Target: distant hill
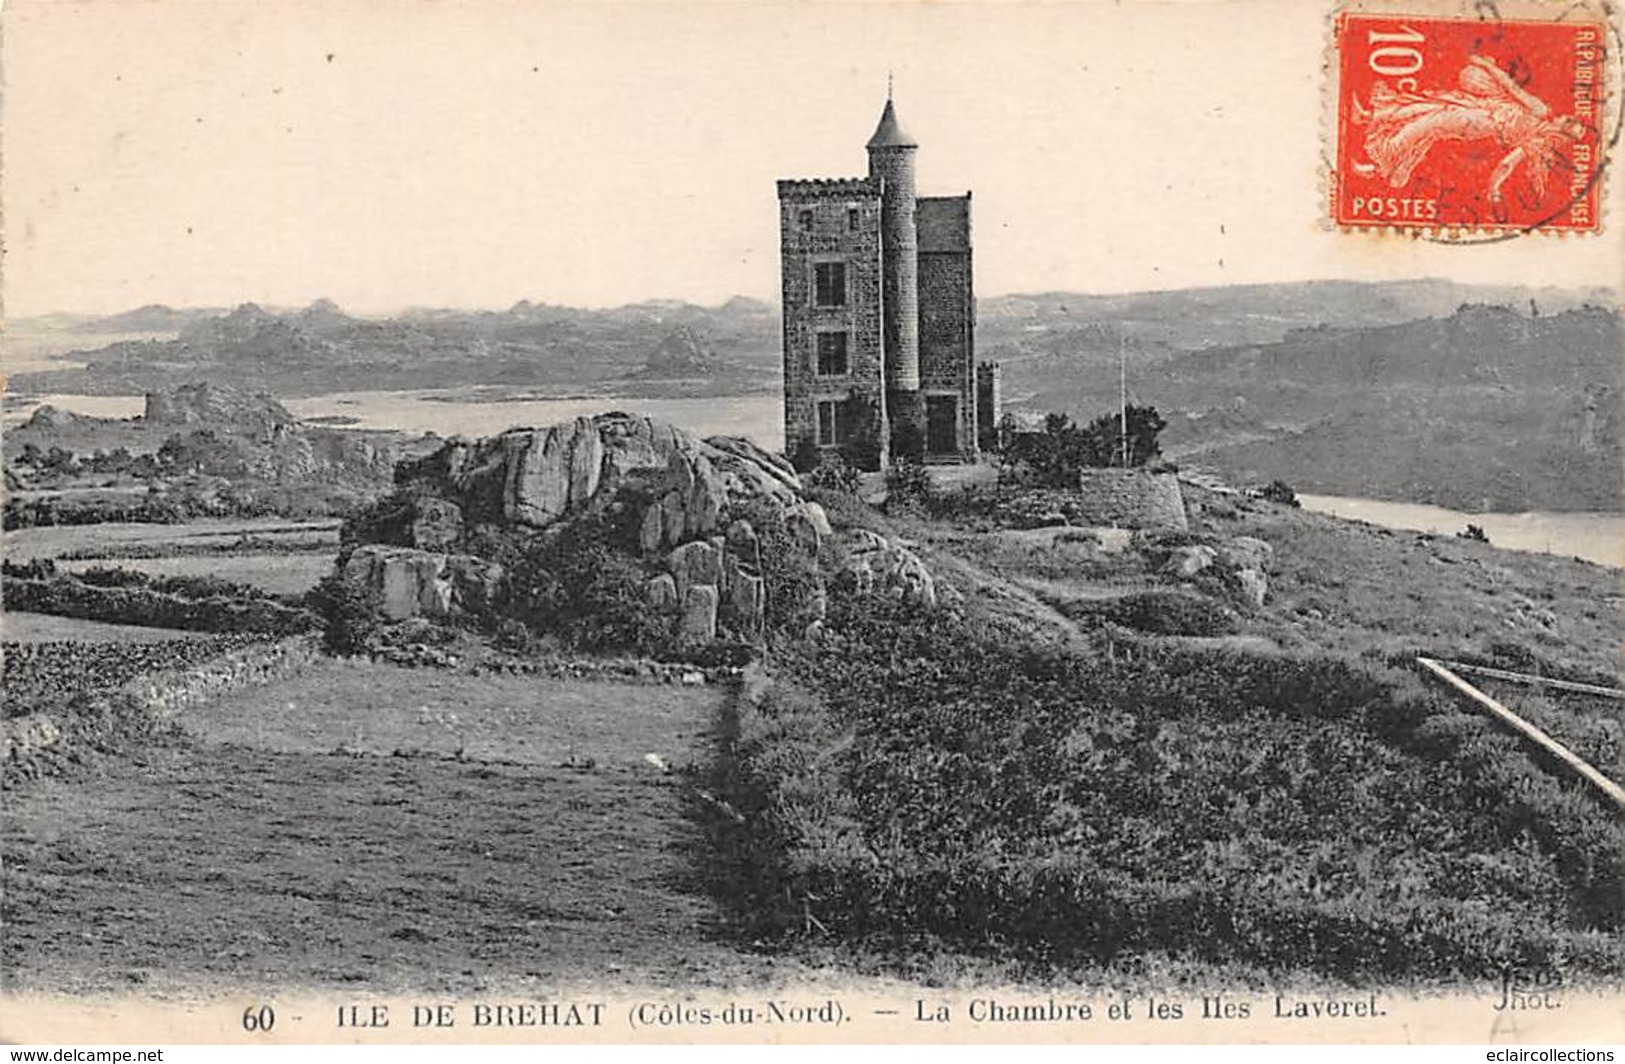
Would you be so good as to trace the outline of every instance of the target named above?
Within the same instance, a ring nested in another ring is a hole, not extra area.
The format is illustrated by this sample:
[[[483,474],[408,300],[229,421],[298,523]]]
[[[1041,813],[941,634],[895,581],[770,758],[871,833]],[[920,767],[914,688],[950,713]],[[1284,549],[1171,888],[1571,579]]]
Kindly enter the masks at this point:
[[[169,391],[150,392],[146,395],[143,419],[150,427],[184,429],[200,427],[220,429],[241,435],[269,435],[296,424],[297,420],[273,396],[266,394],[253,395],[229,386],[204,382],[180,387]]]
[[[150,304],[132,310],[108,316],[81,320],[75,324],[74,331],[85,333],[115,334],[120,333],[178,333],[192,322],[219,314],[218,309],[200,308],[178,309],[162,304]]]
[[[111,419],[72,414],[45,404],[26,423],[7,431],[4,443],[8,461],[29,444],[45,451],[58,446],[84,456],[121,447],[133,454],[167,452],[182,472],[285,485],[308,483],[337,484],[370,491],[389,482],[396,439],[388,435],[307,426],[295,419],[275,397],[219,383],[197,383],[147,393],[143,416],[131,419]]]
[[[718,357],[706,341],[689,326],[683,325],[674,329],[651,352],[639,375],[646,378],[661,378],[684,377],[708,374],[718,367]]]
[[[1182,356],[1135,380],[1135,395],[1164,409],[1207,414],[1171,418],[1165,449],[1181,461],[1210,466],[1243,481],[1284,480],[1303,491],[1432,502],[1465,510],[1622,510],[1620,408],[1625,335],[1618,312],[1592,307],[1529,318],[1501,307],[1464,306],[1448,317],[1373,328],[1300,330],[1274,344],[1240,346]]]
[[[710,368],[705,388],[716,395],[775,389],[780,358],[778,314],[770,304],[738,297],[714,308],[673,301],[651,301],[598,311],[521,301],[504,312],[417,309],[387,320],[351,317],[330,300],[319,300],[302,310],[278,312],[247,302],[228,312],[187,317],[174,340],[132,339],[67,356],[87,367],[18,374],[14,383],[20,391],[113,394],[145,392],[199,379],[229,381],[244,388],[293,397],[342,391],[428,389],[474,386],[504,386],[540,392],[620,391],[652,365],[651,351],[666,368],[655,370],[655,376],[692,378],[703,361]],[[660,349],[673,336],[705,337],[691,350]]]
[[[1353,327],[1395,324],[1420,318],[1447,316],[1464,303],[1506,306],[1521,313],[1553,314],[1591,304],[1613,308],[1621,296],[1604,288],[1576,291],[1555,288],[1467,285],[1439,279],[1416,279],[1390,282],[1314,281],[1096,295],[1049,293],[985,298],[978,301],[979,341],[1002,339],[1012,324],[1032,335],[1034,326],[1057,328],[1092,323],[1105,329],[1105,337],[1114,347],[1121,335],[1131,344],[1156,344],[1183,350],[1280,340],[1295,329],[1320,326]]]

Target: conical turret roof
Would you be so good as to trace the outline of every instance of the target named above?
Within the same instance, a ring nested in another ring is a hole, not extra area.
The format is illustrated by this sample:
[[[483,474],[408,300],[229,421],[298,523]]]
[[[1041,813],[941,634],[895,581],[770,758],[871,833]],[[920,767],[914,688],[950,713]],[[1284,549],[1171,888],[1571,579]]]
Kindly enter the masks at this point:
[[[869,149],[884,148],[917,148],[918,144],[901,126],[896,116],[893,101],[888,97],[882,115],[875,131],[865,146]]]

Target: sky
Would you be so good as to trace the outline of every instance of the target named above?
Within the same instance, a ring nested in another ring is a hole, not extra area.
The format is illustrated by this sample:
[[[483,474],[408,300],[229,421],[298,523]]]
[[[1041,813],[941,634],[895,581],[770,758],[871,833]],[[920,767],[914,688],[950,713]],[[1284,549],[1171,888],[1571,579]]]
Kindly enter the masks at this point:
[[[922,193],[973,192],[977,292],[1126,291],[1326,277],[1376,280],[1429,275],[1470,282],[1622,287],[1621,182],[1609,181],[1604,219],[1616,229],[1599,238],[1526,237],[1498,244],[1458,247],[1324,226],[1328,12],[1318,2],[1251,0],[1045,4],[668,3],[608,4],[353,0],[19,0],[3,12],[5,313],[11,318],[56,311],[107,313],[142,305],[302,304],[323,296],[356,313],[384,313],[410,306],[505,307],[520,299],[594,307],[665,297],[714,304],[735,294],[777,299],[777,177],[857,176],[892,73],[899,117],[918,141]]]

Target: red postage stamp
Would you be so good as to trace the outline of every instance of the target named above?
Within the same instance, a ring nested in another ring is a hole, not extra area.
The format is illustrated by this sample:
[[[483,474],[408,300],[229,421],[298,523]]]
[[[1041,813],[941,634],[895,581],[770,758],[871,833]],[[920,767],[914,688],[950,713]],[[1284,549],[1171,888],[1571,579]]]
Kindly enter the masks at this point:
[[[1450,19],[1389,13],[1344,12],[1336,21],[1338,142],[1330,191],[1332,219],[1339,226],[1461,231],[1596,231],[1599,227],[1599,189],[1605,149],[1605,24],[1591,21]]]

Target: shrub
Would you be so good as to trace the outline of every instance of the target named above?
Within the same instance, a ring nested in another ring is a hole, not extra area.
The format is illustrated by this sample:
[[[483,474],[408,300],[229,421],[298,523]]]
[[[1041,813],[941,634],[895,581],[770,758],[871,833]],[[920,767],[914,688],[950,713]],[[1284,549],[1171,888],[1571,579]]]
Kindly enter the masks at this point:
[[[18,562],[8,559],[0,562],[0,575],[10,579],[42,580],[54,577],[57,573],[54,561],[49,558],[35,558],[25,562]]]
[[[1081,428],[1066,414],[1052,413],[1046,416],[1043,431],[1034,433],[1013,432],[1014,422],[1000,424],[1006,479],[1028,480],[1047,488],[1076,488],[1082,469],[1123,465],[1143,466],[1160,456],[1158,437],[1167,424],[1154,408],[1131,406],[1127,407],[1127,436],[1124,440],[1122,413],[1103,415]]]
[[[623,504],[598,513],[582,515],[544,534],[517,545],[518,556],[512,565],[511,582],[514,616],[537,632],[555,634],[575,647],[591,651],[618,649],[652,652],[660,649],[667,637],[665,620],[648,608],[644,587],[646,573],[629,554],[636,532],[630,521],[637,508]]]
[[[383,625],[381,593],[369,586],[338,571],[324,578],[307,595],[306,604],[324,620],[323,635],[324,647],[331,653],[349,656],[364,653]]]
[[[1273,502],[1300,509],[1300,503],[1293,488],[1283,481],[1277,479],[1258,491],[1258,497]]]
[[[765,625],[770,641],[784,636],[799,640],[806,625],[808,606],[823,587],[817,560],[787,528],[782,511],[775,505],[755,501],[738,515],[750,523],[758,538],[765,598]]]
[[[815,466],[803,476],[802,482],[805,488],[854,494],[859,490],[859,474],[840,454],[829,454],[820,458]]]
[[[933,492],[932,480],[926,466],[916,461],[899,458],[888,469],[885,475],[886,496],[885,505],[887,514],[922,514],[930,508]]]
[[[879,469],[882,458],[882,440],[879,434],[879,410],[875,401],[852,389],[842,403],[840,421],[848,435],[840,444],[839,450],[844,460],[850,465],[860,470],[873,471]]]
[[[117,567],[91,566],[77,574],[78,579],[84,583],[99,587],[136,587],[145,586],[148,582],[147,575],[139,571]]]
[[[734,706],[720,789],[743,823],[720,821],[721,851],[733,863],[723,876],[753,934],[906,937],[1048,965],[1097,964],[1166,953],[1181,961],[1249,964],[1277,974],[1304,970],[1342,980],[1492,978],[1506,965],[1544,964],[1581,973],[1625,972],[1625,949],[1608,935],[1625,920],[1625,827],[1581,793],[1534,767],[1513,742],[1401,672],[1329,656],[1182,649],[1153,641],[1117,642],[1109,655],[1035,649],[954,614],[835,594],[824,640],[775,648],[772,687],[746,684]]]
[[[1100,619],[1150,634],[1210,637],[1231,634],[1238,630],[1239,620],[1235,613],[1208,596],[1181,589],[1158,588],[1126,595],[1119,598],[1070,604],[1064,609],[1067,614],[1077,620]]]
[[[821,462],[821,452],[813,440],[803,437],[797,443],[788,456],[793,467],[799,474],[809,474],[818,468]]]
[[[166,592],[147,586],[98,586],[61,574],[45,580],[11,579],[6,584],[7,608],[130,625],[217,632],[255,632],[273,635],[289,635],[311,630],[318,624],[318,618],[305,609],[287,606],[261,592],[249,599],[220,596],[192,598]]]

